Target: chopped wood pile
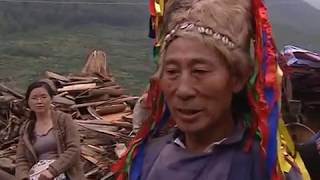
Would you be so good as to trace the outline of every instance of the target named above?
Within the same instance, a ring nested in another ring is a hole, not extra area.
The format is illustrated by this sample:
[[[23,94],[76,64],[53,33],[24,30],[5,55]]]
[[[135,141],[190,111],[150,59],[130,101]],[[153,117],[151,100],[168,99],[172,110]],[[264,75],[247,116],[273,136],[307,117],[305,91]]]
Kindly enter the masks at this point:
[[[57,94],[53,98],[53,103],[55,108],[65,112],[71,114],[75,121],[79,126],[79,130],[81,134],[82,144],[81,151],[84,164],[84,168],[87,178],[92,179],[112,179],[113,174],[110,171],[110,166],[126,149],[126,144],[130,138],[130,134],[132,131],[132,107],[138,98],[126,95],[123,90],[114,80],[107,66],[105,53],[101,51],[95,51],[87,58],[87,63],[80,74],[64,76],[53,72],[47,71],[43,80],[48,83]],[[19,129],[22,123],[26,121],[24,96],[3,85],[0,85],[0,168],[13,174],[15,166],[14,164],[16,147],[18,141]]]

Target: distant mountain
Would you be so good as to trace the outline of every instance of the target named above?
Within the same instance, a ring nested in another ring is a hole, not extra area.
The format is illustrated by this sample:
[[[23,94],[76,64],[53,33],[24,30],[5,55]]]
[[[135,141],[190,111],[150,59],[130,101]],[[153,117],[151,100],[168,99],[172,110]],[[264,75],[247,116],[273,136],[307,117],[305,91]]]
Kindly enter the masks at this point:
[[[278,48],[282,48],[283,45],[287,44],[291,44],[302,47],[317,51],[320,50],[320,10],[313,7],[309,4],[302,0],[265,0],[269,8],[269,15],[271,19],[272,23],[274,27],[274,33],[278,44]]]
[[[33,1],[28,1],[28,3],[14,2],[0,2],[0,32],[7,33],[23,32],[49,26],[63,27],[64,28],[90,25],[91,24],[97,24],[135,28],[146,29],[146,25],[148,20],[147,5],[143,4],[142,0],[135,0],[129,1],[129,5],[123,1],[111,0],[96,0],[92,1],[88,0],[80,0],[76,2],[72,0],[44,0],[40,3],[37,1],[29,3]],[[81,3],[82,1],[86,2],[90,2],[89,4]],[[114,4],[106,4],[108,3],[116,3]]]

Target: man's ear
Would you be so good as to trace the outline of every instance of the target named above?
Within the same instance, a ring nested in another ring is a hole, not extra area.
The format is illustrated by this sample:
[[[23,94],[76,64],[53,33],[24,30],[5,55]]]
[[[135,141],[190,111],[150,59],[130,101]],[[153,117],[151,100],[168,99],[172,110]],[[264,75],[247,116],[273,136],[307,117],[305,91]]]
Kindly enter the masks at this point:
[[[239,74],[238,76],[234,76],[232,77],[233,93],[235,94],[240,92],[245,86],[248,80],[247,79],[242,77]]]

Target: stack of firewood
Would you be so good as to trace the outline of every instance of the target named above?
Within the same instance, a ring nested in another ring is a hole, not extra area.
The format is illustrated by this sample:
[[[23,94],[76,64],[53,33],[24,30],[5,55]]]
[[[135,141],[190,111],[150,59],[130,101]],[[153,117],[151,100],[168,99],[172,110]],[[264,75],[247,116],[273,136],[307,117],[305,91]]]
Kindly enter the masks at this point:
[[[20,128],[25,119],[23,107],[24,107],[24,96],[2,84],[0,84],[0,168],[8,172],[13,173],[14,171],[15,163],[14,165],[15,157],[16,145],[18,141],[18,137]]]
[[[45,78],[41,80],[47,82],[56,93],[53,99],[53,107],[67,113],[71,114],[75,121],[79,126],[79,130],[81,134],[82,145],[81,149],[84,168],[86,175],[89,179],[111,179],[113,175],[110,171],[110,166],[126,149],[125,145],[131,137],[130,134],[132,130],[132,107],[138,97],[134,97],[125,95],[124,89],[117,84],[109,71],[109,68],[101,68],[101,65],[106,67],[106,57],[104,53],[100,51],[95,51],[90,55],[82,72],[76,75],[72,74],[65,76],[49,71],[45,72]],[[0,149],[0,168],[13,173],[16,146],[19,132],[20,125],[26,120],[24,110],[24,96],[4,86],[0,90],[0,140],[1,144]]]

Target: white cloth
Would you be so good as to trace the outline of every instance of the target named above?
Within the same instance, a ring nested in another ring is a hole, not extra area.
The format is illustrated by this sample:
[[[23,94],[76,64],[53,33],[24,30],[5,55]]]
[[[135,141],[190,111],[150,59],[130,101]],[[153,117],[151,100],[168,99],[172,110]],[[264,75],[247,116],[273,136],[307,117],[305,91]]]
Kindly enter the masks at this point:
[[[38,180],[38,179],[43,171],[47,170],[50,164],[54,162],[56,160],[40,160],[39,162],[34,165],[33,166],[30,171],[30,175],[29,179],[32,180]],[[58,176],[53,179],[55,180],[65,180],[67,179],[64,173],[63,173]]]

